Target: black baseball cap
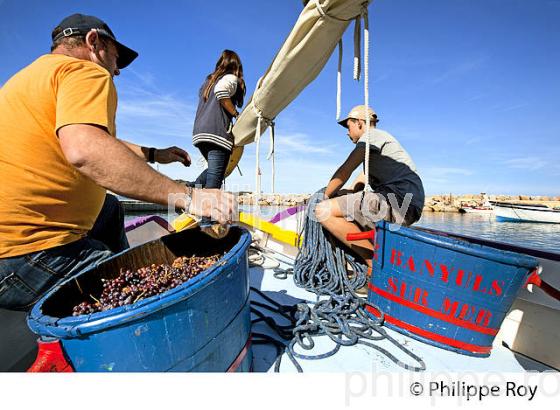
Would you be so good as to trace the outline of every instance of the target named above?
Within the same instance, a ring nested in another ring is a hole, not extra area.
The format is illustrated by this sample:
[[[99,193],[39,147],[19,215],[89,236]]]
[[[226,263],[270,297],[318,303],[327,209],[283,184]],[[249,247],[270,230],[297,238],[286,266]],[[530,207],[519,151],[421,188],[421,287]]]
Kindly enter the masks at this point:
[[[120,70],[126,67],[138,56],[137,52],[129,48],[117,41],[115,36],[107,24],[97,17],[80,14],[74,14],[63,19],[57,27],[63,30],[55,36],[53,31],[52,41],[54,42],[63,37],[78,36],[85,36],[91,29],[96,29],[99,35],[110,38],[116,45],[118,54],[117,65]]]

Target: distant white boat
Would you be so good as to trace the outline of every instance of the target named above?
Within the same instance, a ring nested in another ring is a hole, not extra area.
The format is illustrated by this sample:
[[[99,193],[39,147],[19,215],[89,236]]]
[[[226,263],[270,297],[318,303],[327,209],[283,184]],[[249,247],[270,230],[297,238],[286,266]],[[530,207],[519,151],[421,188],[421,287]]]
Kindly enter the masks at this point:
[[[560,223],[560,210],[550,208],[544,205],[531,205],[517,204],[498,202],[492,202],[496,216],[496,220],[502,222],[524,222],[547,223]]]
[[[491,206],[464,206],[460,208],[459,207],[459,212],[462,213],[472,213],[485,214],[489,214],[494,212],[494,208]]]
[[[493,213],[494,209],[491,203],[490,203],[486,194],[482,192],[483,201],[482,205],[462,205],[459,209],[459,213],[469,213],[488,214]]]

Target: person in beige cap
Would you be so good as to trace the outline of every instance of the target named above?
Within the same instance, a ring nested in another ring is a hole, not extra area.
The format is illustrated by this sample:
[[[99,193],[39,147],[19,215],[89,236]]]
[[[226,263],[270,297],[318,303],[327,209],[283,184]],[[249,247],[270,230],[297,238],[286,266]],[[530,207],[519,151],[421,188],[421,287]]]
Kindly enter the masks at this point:
[[[373,244],[367,240],[349,242],[345,239],[347,234],[374,229],[376,221],[385,220],[407,226],[419,220],[424,203],[424,191],[422,182],[416,170],[416,166],[409,155],[395,138],[387,132],[376,128],[379,120],[374,110],[361,105],[353,108],[339,124],[348,129],[347,135],[356,146],[330,180],[325,191],[326,200],[319,203],[315,210],[316,219],[332,234],[363,258],[371,269],[372,264]],[[368,182],[372,190],[364,190],[365,180],[364,171],[359,178],[364,182],[356,184],[351,191],[341,189],[357,167],[361,164],[365,167],[365,152],[367,139],[366,123],[369,119],[370,125],[369,137],[370,143],[369,170]]]

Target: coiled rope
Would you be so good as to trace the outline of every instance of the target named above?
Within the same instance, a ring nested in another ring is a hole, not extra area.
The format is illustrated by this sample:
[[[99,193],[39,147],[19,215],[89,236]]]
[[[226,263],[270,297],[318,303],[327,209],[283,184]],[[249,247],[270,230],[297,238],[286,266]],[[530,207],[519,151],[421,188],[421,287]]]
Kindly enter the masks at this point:
[[[275,364],[275,371],[279,371],[282,353],[286,354],[299,372],[304,371],[296,359],[315,360],[329,357],[337,353],[341,347],[362,344],[380,352],[397,365],[411,371],[421,371],[427,369],[422,359],[403,346],[383,329],[383,315],[377,319],[372,318],[365,310],[368,305],[380,311],[376,306],[356,295],[355,291],[366,284],[367,280],[365,265],[339,247],[338,243],[327,233],[325,233],[314,215],[315,206],[324,198],[324,189],[312,196],[307,210],[304,232],[304,240],[295,262],[293,274],[296,285],[317,295],[317,302],[298,303],[294,306],[285,306],[273,301],[273,306],[266,306],[267,310],[279,313],[291,323],[282,327],[270,318],[265,319],[263,314],[253,307],[253,311],[258,317],[257,322],[264,322],[279,335],[283,342],[266,335],[258,334],[258,344],[270,342],[277,348],[278,358]],[[300,352],[312,350],[315,345],[314,337],[327,336],[336,344],[332,350],[321,354],[304,354]],[[412,366],[402,361],[389,351],[372,342],[386,340],[418,363]],[[288,331],[291,327],[292,337],[288,339]],[[348,274],[348,266],[353,273]],[[264,308],[260,303],[258,307]]]

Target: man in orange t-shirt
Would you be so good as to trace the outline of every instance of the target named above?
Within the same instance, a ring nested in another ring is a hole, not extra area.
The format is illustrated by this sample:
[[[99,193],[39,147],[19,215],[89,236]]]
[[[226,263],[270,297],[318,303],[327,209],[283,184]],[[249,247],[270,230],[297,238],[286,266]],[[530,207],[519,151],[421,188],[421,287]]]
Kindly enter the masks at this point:
[[[106,196],[106,190],[131,198],[167,205],[169,197],[181,195],[184,208],[194,215],[211,216],[221,223],[232,221],[235,206],[233,196],[220,190],[204,190],[188,188],[153,170],[145,161],[164,163],[179,161],[188,166],[191,160],[186,152],[176,147],[161,149],[142,147],[116,138],[115,119],[117,95],[112,78],[134,60],[138,54],[117,41],[108,25],[96,17],[76,14],[64,19],[53,31],[51,53],[40,57],[8,80],[0,90],[0,179],[2,183],[0,194],[0,308],[27,310],[47,290],[62,279],[83,270],[105,258],[126,245],[121,221],[104,211],[115,208],[116,198]],[[97,240],[95,232],[108,230],[114,233],[118,243],[112,246]]]

